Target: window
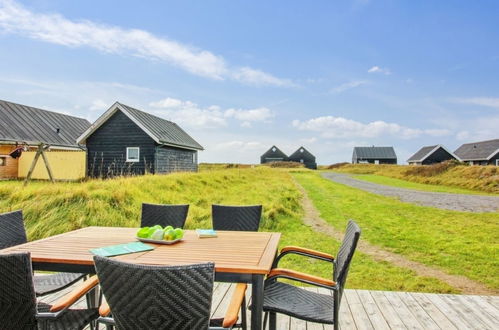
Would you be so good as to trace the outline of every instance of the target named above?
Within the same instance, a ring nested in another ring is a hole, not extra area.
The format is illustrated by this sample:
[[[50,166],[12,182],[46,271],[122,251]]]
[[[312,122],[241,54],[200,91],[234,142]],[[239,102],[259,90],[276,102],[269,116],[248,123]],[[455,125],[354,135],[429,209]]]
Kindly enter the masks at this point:
[[[378,160],[374,160],[374,164],[379,165],[380,163],[380,161]]]
[[[300,152],[303,153],[304,151],[303,147],[301,150],[300,148]]]
[[[497,166],[499,166],[499,159],[496,159],[495,164]]]
[[[300,163],[304,163],[304,160],[302,159],[300,159]]]
[[[6,166],[6,157],[0,157],[0,166]]]
[[[272,152],[276,152],[276,148],[274,146],[272,149]]]
[[[129,162],[139,162],[140,160],[140,148],[138,147],[127,147],[126,152],[126,161]]]
[[[195,151],[193,154],[192,152],[192,163],[196,163],[196,161],[197,155]]]

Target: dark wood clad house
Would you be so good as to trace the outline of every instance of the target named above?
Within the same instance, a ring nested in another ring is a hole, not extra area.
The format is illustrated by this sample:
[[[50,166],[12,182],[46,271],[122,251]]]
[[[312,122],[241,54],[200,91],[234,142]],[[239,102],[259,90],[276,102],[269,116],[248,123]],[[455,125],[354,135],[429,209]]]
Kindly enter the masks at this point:
[[[397,164],[397,158],[393,147],[380,147],[372,146],[370,147],[354,147],[352,158],[352,163],[355,164],[360,163],[383,164]]]
[[[470,143],[464,144],[454,151],[454,154],[459,157],[462,161],[467,162],[472,165],[492,165],[499,166],[499,139],[493,139],[495,140],[490,140]]]
[[[294,162],[298,162],[304,164],[306,168],[313,169],[317,169],[317,165],[315,156],[312,154],[302,146],[287,158],[289,159],[287,160]]]
[[[274,162],[284,161],[288,161],[288,156],[278,148],[275,146],[273,146],[261,156],[261,160],[260,163],[262,164]]]
[[[429,165],[449,160],[460,160],[458,157],[441,145],[434,145],[432,146],[424,146],[406,161],[411,165]]]
[[[179,171],[198,171],[198,161],[197,154],[198,150],[203,150],[202,146],[198,143],[176,124],[172,122],[133,108],[117,102],[108,110],[84,133],[78,138],[78,143],[86,144],[87,150],[87,175],[93,177],[110,177],[120,175],[138,175],[146,173],[158,174]]]

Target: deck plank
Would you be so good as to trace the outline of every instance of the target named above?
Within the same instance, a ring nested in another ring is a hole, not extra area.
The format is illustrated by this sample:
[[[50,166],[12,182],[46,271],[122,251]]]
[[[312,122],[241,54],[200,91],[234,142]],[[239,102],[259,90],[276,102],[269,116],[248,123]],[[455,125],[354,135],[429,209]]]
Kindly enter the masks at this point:
[[[497,317],[499,315],[499,311],[495,310],[495,313],[492,305],[491,307],[488,303],[478,296],[456,295],[455,297],[464,305],[469,306],[472,313],[482,320],[486,328],[499,329],[499,321]],[[481,308],[472,308],[478,306]],[[493,316],[496,315],[496,317]]]
[[[368,290],[356,290],[360,300],[363,305],[366,312],[374,328],[384,330],[389,330],[390,328],[382,314]]]
[[[347,329],[477,329],[499,329],[499,297],[486,296],[397,292],[381,291],[355,290],[344,290],[342,304],[340,310],[340,329]],[[234,285],[229,283],[215,283],[213,296],[212,311],[212,317],[223,317],[230,300]],[[332,330],[333,326],[302,321],[282,314],[277,314],[277,330],[288,330],[303,329],[310,330]],[[43,302],[52,303],[75,288],[80,282],[73,286],[54,294],[40,298]],[[332,295],[331,291],[321,288],[314,288],[306,287],[305,289],[320,293]],[[72,307],[81,308],[86,308],[86,299],[82,298]],[[247,295],[247,306],[251,305],[251,286],[248,286]],[[247,310],[248,324],[250,320],[250,310]],[[105,329],[102,325],[99,329]]]
[[[468,321],[464,315],[457,311],[442,298],[442,295],[432,294],[424,294],[432,303],[435,306],[443,313],[447,316],[450,321],[459,329],[465,328],[470,329],[476,329],[475,325],[471,322]]]
[[[407,328],[404,323],[382,291],[371,291],[369,292],[374,300],[388,325],[391,329],[402,330],[408,329]]]
[[[403,293],[406,300],[403,300],[407,303],[411,299],[415,301],[418,305],[431,319],[427,319],[423,317],[417,318],[422,322],[427,322],[432,321],[436,324],[442,329],[457,329],[455,325],[448,319],[446,315],[441,312],[425,295],[416,293]],[[417,313],[417,308],[413,310]],[[415,306],[411,306],[414,308]]]
[[[420,308],[416,313],[413,313],[396,292],[384,291],[383,293],[391,305],[395,312],[400,318],[406,327],[407,328],[413,330],[425,329],[434,330],[440,329],[431,319],[420,307],[415,301],[407,303],[411,306],[415,304]],[[421,322],[418,318],[425,318]]]
[[[373,326],[371,322],[369,317],[366,312],[363,305],[360,300],[355,290],[345,290],[344,292],[343,299],[347,301],[351,311],[355,324],[356,328],[360,330],[369,329],[373,329]]]

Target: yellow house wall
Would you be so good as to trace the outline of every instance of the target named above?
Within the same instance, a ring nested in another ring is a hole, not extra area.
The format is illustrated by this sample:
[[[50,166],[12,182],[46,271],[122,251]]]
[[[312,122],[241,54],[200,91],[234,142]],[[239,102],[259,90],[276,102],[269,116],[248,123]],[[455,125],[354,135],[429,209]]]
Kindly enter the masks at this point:
[[[55,179],[58,180],[77,180],[85,177],[86,169],[86,152],[82,151],[46,151],[45,154],[46,154]],[[26,177],[33,161],[36,151],[29,151],[21,153],[22,155],[19,159],[18,176],[22,178]],[[40,156],[32,175],[32,179],[49,179],[48,173],[42,156]]]

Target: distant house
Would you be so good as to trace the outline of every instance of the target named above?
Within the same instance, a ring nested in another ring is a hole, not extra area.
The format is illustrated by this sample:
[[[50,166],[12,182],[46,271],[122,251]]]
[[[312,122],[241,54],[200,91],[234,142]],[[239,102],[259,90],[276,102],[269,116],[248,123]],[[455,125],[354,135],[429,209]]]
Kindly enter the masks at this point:
[[[370,147],[354,147],[353,151],[352,160],[353,164],[361,163],[382,164],[397,164],[397,158],[393,147],[380,147],[372,146]]]
[[[314,155],[312,154],[302,146],[291,155],[288,158],[289,161],[303,163],[307,168],[312,169],[317,169],[316,159]]]
[[[464,144],[454,151],[454,154],[459,157],[462,161],[467,162],[472,165],[492,165],[499,166],[499,139],[493,139],[495,140],[490,140],[470,143]]]
[[[85,119],[28,106],[0,100],[0,179],[22,178],[26,177],[35,157],[39,146],[43,145],[44,155],[48,160],[54,179],[65,180],[73,180],[85,177],[86,162],[84,147],[79,145],[76,140],[91,124]],[[41,156],[32,173],[32,178],[39,179],[49,179],[48,173]]]
[[[288,156],[278,148],[274,145],[261,156],[261,158],[260,163],[263,164],[267,163],[284,161],[288,161]]]
[[[438,163],[449,160],[460,160],[458,157],[441,145],[435,145],[431,146],[424,146],[406,161],[411,165],[428,165]]]
[[[146,173],[153,173],[158,174],[179,171],[198,171],[198,161],[197,152],[204,148],[176,124],[172,122],[117,102],[116,102],[83,133],[78,139],[78,143],[85,144],[87,149],[87,172],[90,177],[109,177],[119,175],[138,175]]]

